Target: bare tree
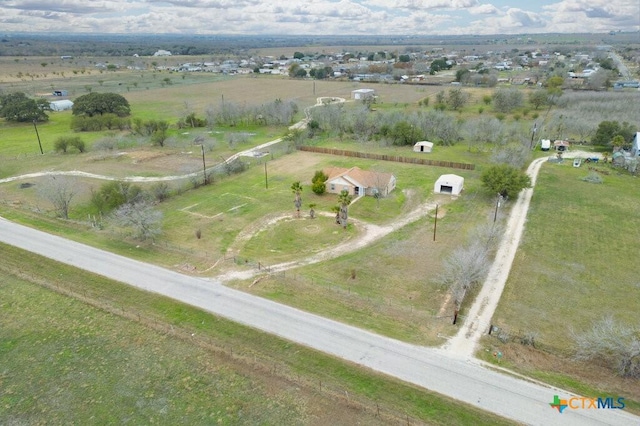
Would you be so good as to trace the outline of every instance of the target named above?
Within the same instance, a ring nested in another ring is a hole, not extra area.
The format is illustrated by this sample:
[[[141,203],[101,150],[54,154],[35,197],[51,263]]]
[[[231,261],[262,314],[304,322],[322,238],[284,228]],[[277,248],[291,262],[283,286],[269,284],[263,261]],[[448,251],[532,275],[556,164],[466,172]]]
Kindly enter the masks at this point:
[[[42,197],[52,203],[59,216],[67,220],[71,202],[77,193],[77,179],[64,176],[52,176],[43,183],[39,192]]]
[[[130,229],[134,238],[142,241],[152,239],[161,234],[161,228],[162,212],[154,209],[152,205],[144,201],[133,204],[124,204],[114,212],[113,219],[117,225]]]
[[[478,151],[484,151],[484,147],[490,143],[502,144],[504,137],[504,125],[499,119],[487,116],[466,121],[463,127],[468,143],[468,150],[470,153],[474,145]]]
[[[456,323],[458,314],[467,293],[474,286],[483,280],[487,273],[489,268],[489,255],[493,242],[484,238],[477,238],[468,246],[458,248],[444,260],[444,271],[436,278],[436,282],[448,288],[454,302],[454,308],[453,323]],[[494,236],[493,231],[487,232],[480,230],[477,235]]]
[[[572,333],[576,346],[575,359],[588,361],[597,360],[608,364],[622,377],[640,378],[640,327],[626,326],[614,320],[612,316],[608,316],[593,324],[591,330],[581,334]]]

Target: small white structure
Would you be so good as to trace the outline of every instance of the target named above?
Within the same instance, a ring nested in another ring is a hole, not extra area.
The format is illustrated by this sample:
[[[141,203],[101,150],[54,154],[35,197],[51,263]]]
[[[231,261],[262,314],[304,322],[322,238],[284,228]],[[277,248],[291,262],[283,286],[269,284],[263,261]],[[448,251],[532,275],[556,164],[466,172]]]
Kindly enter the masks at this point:
[[[428,153],[432,152],[433,147],[433,143],[428,141],[419,141],[414,144],[413,151],[416,152],[423,152]]]
[[[636,157],[640,157],[640,132],[636,132],[632,144],[631,152],[632,156]]]
[[[462,192],[464,185],[464,178],[460,176],[452,174],[446,174],[439,177],[434,186],[434,192],[444,194],[458,195]]]
[[[351,98],[357,100],[362,100],[374,97],[375,95],[375,90],[373,89],[356,89],[351,92]]]
[[[72,109],[73,105],[74,105],[72,101],[68,100],[57,100],[59,101],[54,101],[50,102],[50,107],[52,111],[63,111]]]
[[[172,56],[172,54],[170,51],[159,49],[161,50],[156,51],[153,55],[154,57],[163,56]]]
[[[551,142],[549,139],[542,139],[541,142],[541,150],[544,151],[548,151],[550,150]]]

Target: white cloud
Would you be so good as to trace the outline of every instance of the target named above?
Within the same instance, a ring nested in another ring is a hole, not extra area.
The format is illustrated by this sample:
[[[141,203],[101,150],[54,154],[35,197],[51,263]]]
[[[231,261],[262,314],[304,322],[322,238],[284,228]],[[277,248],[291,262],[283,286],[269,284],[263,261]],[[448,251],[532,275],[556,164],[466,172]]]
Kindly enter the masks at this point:
[[[461,9],[473,7],[477,5],[477,0],[398,0],[398,7],[414,9],[424,9],[428,10],[437,9]]]
[[[473,14],[474,15],[484,15],[482,14],[490,15],[497,14],[500,12],[499,11],[494,5],[490,4],[482,4],[475,7],[473,7],[469,9],[469,13]]]
[[[605,32],[611,30],[638,31],[639,0],[538,0],[534,2],[522,0],[510,0],[514,4],[523,4],[519,7],[499,7],[495,4],[471,0],[108,0],[99,1],[78,0],[0,0],[0,27],[4,31],[60,31],[132,33],[255,34],[265,33],[276,34],[428,34],[432,35],[561,32]]]

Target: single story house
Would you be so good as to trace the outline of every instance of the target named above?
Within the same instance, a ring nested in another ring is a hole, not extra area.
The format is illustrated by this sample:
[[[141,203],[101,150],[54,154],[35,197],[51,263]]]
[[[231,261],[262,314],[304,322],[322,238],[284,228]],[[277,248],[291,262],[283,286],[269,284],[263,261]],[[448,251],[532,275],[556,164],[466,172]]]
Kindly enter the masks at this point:
[[[68,100],[60,100],[56,101],[53,101],[49,104],[52,111],[63,111],[72,109],[72,108],[74,104],[72,101]]]
[[[446,174],[439,177],[434,186],[434,192],[438,193],[456,195],[460,194],[464,188],[464,178],[460,176],[452,174]]]
[[[414,144],[413,151],[416,152],[424,152],[428,153],[432,152],[433,146],[434,145],[432,142],[424,141],[419,141]]]
[[[557,140],[555,141],[554,142],[554,149],[558,151],[566,151],[569,149],[570,143],[567,141],[561,140]]]
[[[396,186],[396,178],[394,174],[363,170],[358,167],[347,168],[332,167],[323,171],[328,177],[326,184],[326,190],[330,193],[340,194],[342,190],[347,190],[351,196],[363,196],[365,195],[372,196],[379,194],[386,197]]]
[[[636,132],[634,138],[632,142],[631,152],[632,156],[636,157],[640,157],[640,132]]]
[[[373,89],[356,89],[351,92],[351,98],[357,100],[362,100],[370,98],[373,98],[375,95],[375,90]]]

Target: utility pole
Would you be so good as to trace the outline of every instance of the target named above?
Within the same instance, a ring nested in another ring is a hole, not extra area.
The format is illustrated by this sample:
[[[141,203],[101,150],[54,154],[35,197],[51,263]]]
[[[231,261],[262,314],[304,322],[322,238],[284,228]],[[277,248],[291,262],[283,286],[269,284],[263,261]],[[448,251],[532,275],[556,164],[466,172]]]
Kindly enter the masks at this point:
[[[265,180],[265,189],[268,189],[268,181],[267,168],[267,164],[266,160],[264,164]]]
[[[435,214],[434,219],[434,226],[433,237],[433,241],[436,241],[436,232],[437,226],[438,208],[438,204],[436,204]]]
[[[533,148],[533,143],[535,135],[537,131],[537,123],[534,123],[534,126],[532,130],[532,134],[530,144],[530,150],[534,149]]]
[[[203,169],[204,185],[206,185],[208,184],[208,180],[206,170],[205,155],[204,148],[203,144],[201,145],[202,155]]]
[[[39,147],[42,156],[43,152],[43,149],[41,143],[41,142],[38,131],[36,123],[37,120],[35,118],[33,121],[34,128],[37,136]]]
[[[500,194],[498,194],[495,207],[494,218],[493,222],[495,223],[497,219],[497,215],[499,206],[500,206],[500,202],[501,198],[502,198]]]

